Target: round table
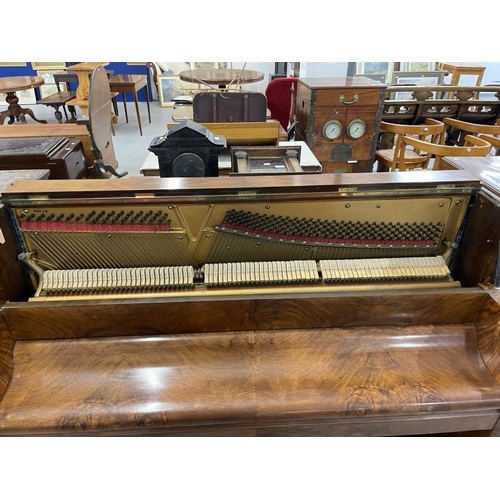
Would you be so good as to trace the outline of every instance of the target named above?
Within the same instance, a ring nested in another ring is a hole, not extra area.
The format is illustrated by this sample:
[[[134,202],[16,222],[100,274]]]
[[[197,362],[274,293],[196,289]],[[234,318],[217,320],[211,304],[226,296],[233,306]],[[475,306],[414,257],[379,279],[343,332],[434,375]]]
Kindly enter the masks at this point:
[[[34,120],[39,123],[47,123],[47,120],[38,120],[31,109],[27,108],[23,108],[18,104],[19,100],[16,93],[20,91],[38,87],[45,83],[43,78],[36,76],[13,76],[9,77],[4,77],[0,78],[0,93],[7,93],[6,101],[9,105],[8,109],[0,113],[0,125],[2,125],[7,117],[9,117],[8,123],[13,124],[15,120],[25,124],[27,124],[25,115],[29,115]]]
[[[225,88],[227,85],[234,84],[245,84],[258,82],[264,80],[264,73],[255,70],[237,69],[193,69],[180,72],[179,77],[182,80],[187,82],[204,84],[217,85],[221,88]]]

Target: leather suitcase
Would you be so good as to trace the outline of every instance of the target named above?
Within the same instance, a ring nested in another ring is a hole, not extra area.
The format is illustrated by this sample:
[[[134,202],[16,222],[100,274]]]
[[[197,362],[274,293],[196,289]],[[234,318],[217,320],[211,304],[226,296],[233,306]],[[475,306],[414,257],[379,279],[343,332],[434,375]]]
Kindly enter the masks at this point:
[[[265,122],[267,110],[267,99],[264,94],[256,92],[202,92],[195,95],[193,99],[193,118],[195,122],[202,123],[243,122]]]

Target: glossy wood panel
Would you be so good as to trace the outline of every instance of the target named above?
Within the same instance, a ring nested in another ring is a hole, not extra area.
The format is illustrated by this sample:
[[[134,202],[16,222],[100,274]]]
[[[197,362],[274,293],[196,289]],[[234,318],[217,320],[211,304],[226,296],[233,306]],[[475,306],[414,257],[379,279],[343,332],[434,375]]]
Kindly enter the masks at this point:
[[[381,291],[331,294],[312,293],[305,297],[298,294],[260,295],[235,295],[229,298],[200,298],[187,296],[168,299],[129,299],[118,301],[91,300],[77,302],[9,303],[4,309],[16,340],[111,336],[152,335],[171,333],[191,333],[261,329],[319,328],[416,324],[468,323],[474,321],[487,294],[480,290],[453,289],[446,291],[427,290],[418,292],[410,291],[385,292]]]
[[[308,196],[312,193],[336,193],[339,187],[353,187],[377,190],[377,196],[381,196],[378,190],[386,188],[392,191],[399,189],[423,189],[427,187],[433,188],[444,183],[450,183],[458,186],[462,184],[480,187],[478,178],[468,172],[452,171],[358,173],[354,175],[330,174],[318,176],[266,176],[265,180],[261,176],[210,178],[164,178],[144,177],[117,179],[54,180],[44,181],[43,185],[35,181],[20,181],[4,190],[5,198],[15,195],[37,196],[42,190],[45,195],[55,198],[69,198],[76,196],[96,195],[100,192],[104,196],[118,195],[153,194],[165,196],[191,196],[195,193],[198,197],[207,195],[222,196],[244,194],[246,190],[258,193],[268,193],[274,195],[290,193]]]
[[[491,196],[482,191],[475,198],[474,203],[469,212],[461,243],[457,251],[456,257],[450,267],[454,277],[461,282],[463,286],[473,287],[482,284],[494,285],[496,271],[499,264],[500,232],[500,198]]]
[[[0,402],[10,382],[13,369],[13,353],[15,341],[11,333],[5,318],[1,310],[3,303],[0,303]]]
[[[290,297],[284,300],[257,301],[254,323],[257,328],[280,328],[321,327],[326,328],[334,326],[355,327],[366,325],[390,325],[473,322],[484,299],[484,294],[479,291],[457,289],[444,292],[431,290],[419,292],[389,292],[381,293],[377,291],[354,294],[322,296],[311,298]]]
[[[378,434],[395,433],[381,417],[397,418],[408,425],[418,417],[435,422],[441,418],[469,416],[452,428],[457,431],[493,427],[500,408],[500,389],[483,363],[477,348],[475,326],[454,324],[413,326],[231,332],[139,338],[82,339],[67,341],[25,341],[16,343],[14,378],[0,405],[0,433],[24,434],[104,432],[114,434],[122,432],[157,433],[181,432],[185,434],[225,430],[231,435],[238,435],[240,431],[276,435],[290,431],[283,427],[296,426],[298,434],[321,435],[333,433],[333,424],[344,424],[339,433],[347,433],[352,419],[357,419],[356,433],[371,434],[370,422],[378,423]],[[425,433],[425,425],[417,425],[417,433]]]
[[[500,292],[489,296],[485,302],[482,310],[478,317],[476,325],[478,334],[478,344],[485,363],[492,374],[500,386]]]

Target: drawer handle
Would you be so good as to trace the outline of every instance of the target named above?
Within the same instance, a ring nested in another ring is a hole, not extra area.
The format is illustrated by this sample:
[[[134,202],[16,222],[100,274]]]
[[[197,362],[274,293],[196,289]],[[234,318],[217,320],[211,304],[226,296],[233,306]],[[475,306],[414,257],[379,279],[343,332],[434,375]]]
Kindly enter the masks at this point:
[[[345,101],[345,96],[340,94],[339,99],[342,104],[349,105],[356,103],[358,100],[358,94],[354,94],[353,99],[352,101]]]

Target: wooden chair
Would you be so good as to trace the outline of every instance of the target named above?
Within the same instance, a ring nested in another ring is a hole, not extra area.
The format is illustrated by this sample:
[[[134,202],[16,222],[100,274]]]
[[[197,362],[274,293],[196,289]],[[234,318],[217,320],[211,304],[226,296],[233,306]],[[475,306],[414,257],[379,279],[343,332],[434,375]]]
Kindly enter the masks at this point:
[[[471,135],[467,135],[464,139],[464,146],[450,146],[442,144],[436,144],[417,139],[405,135],[401,139],[403,146],[400,150],[401,162],[404,162],[404,147],[409,146],[414,148],[426,154],[427,160],[422,168],[428,168],[429,163],[431,158],[435,158],[431,169],[438,170],[440,162],[442,157],[455,157],[459,156],[470,157],[488,156],[492,145],[484,139]]]
[[[500,156],[500,137],[495,135],[483,134],[479,134],[478,137],[485,140],[491,144],[492,148],[496,148],[494,154],[493,152],[491,153],[495,156]]]
[[[495,136],[500,137],[500,123],[492,124],[482,124],[467,122],[462,120],[451,118],[443,118],[443,122],[445,123],[446,127],[445,131],[446,135],[446,145],[462,145],[464,137],[468,134],[478,136],[482,135]],[[488,140],[485,136],[484,139]]]
[[[445,127],[444,123],[433,119],[427,119],[424,125],[405,125],[385,122],[381,122],[380,130],[383,135],[389,135],[393,140],[394,147],[386,148],[382,147],[376,151],[375,159],[378,163],[378,171],[393,171],[398,170],[402,171],[417,168],[427,168],[429,159],[427,155],[421,153],[418,149],[408,148],[406,144],[402,142],[403,137],[408,136],[412,136],[417,138],[422,141],[434,144],[439,144],[442,140]],[[387,137],[385,137],[384,144],[387,144]]]

